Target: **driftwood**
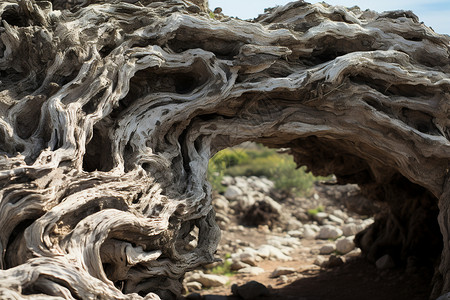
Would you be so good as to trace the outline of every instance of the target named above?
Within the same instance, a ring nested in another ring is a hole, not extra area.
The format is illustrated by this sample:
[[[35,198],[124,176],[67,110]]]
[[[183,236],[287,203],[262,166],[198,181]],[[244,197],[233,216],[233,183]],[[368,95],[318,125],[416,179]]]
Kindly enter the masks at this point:
[[[270,10],[251,22],[209,14],[206,1],[121,1],[77,0],[67,1],[1,0],[0,5],[0,250],[0,298],[68,299],[170,299],[181,293],[181,281],[185,272],[212,261],[220,235],[211,206],[211,189],[206,179],[207,160],[218,150],[246,141],[256,141],[272,147],[289,147],[298,164],[307,166],[317,175],[335,174],[340,183],[357,182],[370,199],[387,203],[387,210],[368,231],[358,236],[357,241],[369,259],[374,260],[387,253],[403,264],[411,257],[425,258],[436,264],[433,297],[450,292],[450,82],[449,37],[437,34],[409,11],[378,13],[299,1]],[[198,227],[198,246],[192,251],[185,247]]]

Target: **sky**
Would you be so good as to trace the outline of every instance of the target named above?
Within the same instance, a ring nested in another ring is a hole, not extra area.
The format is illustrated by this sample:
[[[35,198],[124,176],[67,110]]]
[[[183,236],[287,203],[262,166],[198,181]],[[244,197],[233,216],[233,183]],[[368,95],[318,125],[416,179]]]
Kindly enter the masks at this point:
[[[348,7],[356,5],[363,9],[369,9],[381,12],[389,10],[396,10],[400,9],[407,10],[412,10],[426,25],[431,27],[438,33],[450,35],[450,0],[360,0],[325,0],[328,4],[335,5],[342,5]],[[293,0],[209,0],[210,9],[214,10],[215,7],[221,7],[224,14],[231,16],[236,16],[242,19],[248,19],[253,18],[264,12],[264,8],[280,5],[285,5]],[[305,2],[316,3],[321,1],[310,0]]]

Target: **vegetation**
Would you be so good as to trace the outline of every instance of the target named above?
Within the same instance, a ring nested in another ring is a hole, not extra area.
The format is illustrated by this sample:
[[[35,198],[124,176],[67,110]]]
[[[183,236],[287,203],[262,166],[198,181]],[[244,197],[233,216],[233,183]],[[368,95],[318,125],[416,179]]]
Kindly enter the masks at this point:
[[[235,272],[231,270],[231,268],[232,262],[228,259],[232,256],[229,254],[227,254],[222,264],[218,265],[212,269],[211,268],[210,273],[218,275],[232,276]]]
[[[208,179],[214,190],[220,193],[224,192],[225,188],[221,183],[223,176],[227,175],[232,176],[251,176],[266,177],[274,182],[276,191],[295,196],[307,195],[315,181],[322,179],[305,172],[305,167],[298,168],[291,155],[285,154],[279,154],[276,150],[267,148],[261,145],[256,145],[250,149],[237,147],[225,149],[219,152],[210,159],[208,171]]]
[[[324,212],[324,207],[320,205],[319,206],[313,209],[309,209],[308,211],[308,215],[313,216],[317,215],[320,212]]]

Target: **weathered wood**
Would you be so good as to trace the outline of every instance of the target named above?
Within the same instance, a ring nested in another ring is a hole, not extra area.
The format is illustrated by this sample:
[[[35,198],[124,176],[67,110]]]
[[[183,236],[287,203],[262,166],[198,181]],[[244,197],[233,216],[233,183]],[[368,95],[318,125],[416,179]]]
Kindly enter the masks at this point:
[[[211,189],[206,180],[207,159],[218,150],[250,139],[274,147],[290,147],[298,165],[306,165],[317,174],[335,174],[340,182],[357,182],[374,200],[387,202],[388,210],[369,231],[359,237],[359,243],[369,258],[374,259],[388,252],[401,262],[412,256],[428,256],[432,262],[443,246],[444,252],[436,275],[434,296],[450,291],[449,213],[450,125],[450,81],[449,36],[436,34],[409,11],[378,13],[299,1],[269,11],[252,22],[228,18],[212,19],[207,10],[207,1],[99,1],[95,0],[49,1],[6,0],[0,3],[0,217],[0,298],[53,298],[170,299],[180,293],[182,277],[186,271],[211,262],[220,236],[211,205]],[[199,229],[198,246],[192,250],[185,248],[195,227]],[[430,251],[416,251],[423,244],[429,245]],[[440,234],[437,226],[438,203]]]

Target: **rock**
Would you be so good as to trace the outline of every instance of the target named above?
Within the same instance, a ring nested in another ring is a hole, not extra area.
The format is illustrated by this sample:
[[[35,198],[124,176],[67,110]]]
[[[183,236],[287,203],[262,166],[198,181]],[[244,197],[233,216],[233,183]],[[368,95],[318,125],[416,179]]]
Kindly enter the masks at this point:
[[[301,238],[303,235],[301,231],[299,230],[291,230],[287,232],[288,235],[295,238]]]
[[[326,218],[327,220],[328,214],[324,212],[318,212],[317,214],[313,215],[314,220],[319,221],[317,222],[322,223]]]
[[[350,258],[357,257],[361,255],[361,249],[357,248],[356,248],[350,252],[346,254],[345,255],[346,258]]]
[[[344,212],[341,210],[338,209],[333,211],[333,215],[334,215],[339,218],[343,220],[344,222],[348,219],[348,215]]]
[[[265,272],[264,268],[263,270],[262,268],[249,266],[250,267],[243,268],[239,270],[238,269],[238,273],[242,274],[255,275],[253,276],[259,275]]]
[[[295,218],[291,217],[287,224],[286,229],[288,231],[296,231],[302,228],[303,224]]]
[[[356,224],[352,223],[348,223],[350,224],[346,224],[342,227],[343,235],[346,236],[352,236],[357,234],[359,229]]]
[[[345,258],[341,256],[331,255],[327,263],[326,262],[326,267],[328,268],[332,268],[340,266],[345,263]]]
[[[284,275],[288,275],[296,272],[297,271],[293,268],[285,267],[278,267],[271,273],[270,277],[273,278],[275,278]]]
[[[241,286],[234,284],[231,289],[234,296],[235,295],[240,297],[243,299],[258,299],[265,296],[269,295],[269,291],[266,286],[256,281],[251,281]]]
[[[238,199],[238,197],[243,195],[243,191],[239,188],[236,186],[229,186],[226,190],[224,195],[227,200],[233,201]]]
[[[187,282],[185,285],[188,291],[190,292],[200,290],[202,289],[202,285],[201,283],[196,281],[191,281],[193,282]]]
[[[252,253],[246,252],[239,254],[239,260],[246,264],[250,265],[251,266],[256,266],[256,258],[254,254]]]
[[[326,225],[322,226],[319,233],[317,237],[319,239],[335,239],[339,237],[343,234],[342,230],[331,225]]]
[[[328,217],[329,220],[340,225],[344,224],[344,220],[343,220],[340,218],[331,214]]]
[[[355,247],[355,245],[353,241],[354,237],[352,235],[351,237],[347,237],[336,242],[336,249],[339,253],[344,254],[346,254],[353,250]]]
[[[211,274],[205,274],[202,272],[192,274],[189,278],[189,282],[195,281],[201,283],[203,287],[208,288],[213,287],[217,287],[225,285],[228,281],[228,277],[219,275]]]
[[[314,262],[314,264],[320,267],[325,267],[326,263],[327,263],[327,259],[325,257],[321,256],[317,256]]]
[[[322,255],[327,255],[333,253],[336,249],[336,248],[335,244],[333,244],[329,243],[331,244],[327,244],[323,245],[320,249],[320,252],[318,252]]]
[[[221,195],[217,195],[213,200],[212,203],[216,211],[219,212],[228,213],[229,207],[229,202],[226,197],[225,197]]]
[[[231,270],[235,271],[248,267],[249,267],[251,266],[241,261],[237,260],[238,261],[233,261],[233,262],[230,267]]]
[[[317,232],[313,230],[313,229],[308,226],[307,228],[306,224],[303,229],[302,237],[306,239],[307,239],[311,240],[316,238],[317,234]]]
[[[222,8],[220,7],[216,7],[213,12],[215,13],[213,14],[218,14],[222,13]]]
[[[269,259],[273,259],[277,260],[286,261],[292,260],[292,258],[286,255],[279,249],[271,245],[262,245],[256,250],[258,255],[262,258]]]
[[[221,179],[221,184],[226,186],[230,186],[235,184],[235,181],[233,177],[229,176],[223,176],[222,181]]]
[[[381,270],[393,268],[395,267],[395,263],[391,256],[387,254],[378,259],[376,262],[376,267]]]
[[[277,283],[278,284],[285,284],[289,282],[289,277],[286,276],[286,275],[282,275],[278,278]]]

